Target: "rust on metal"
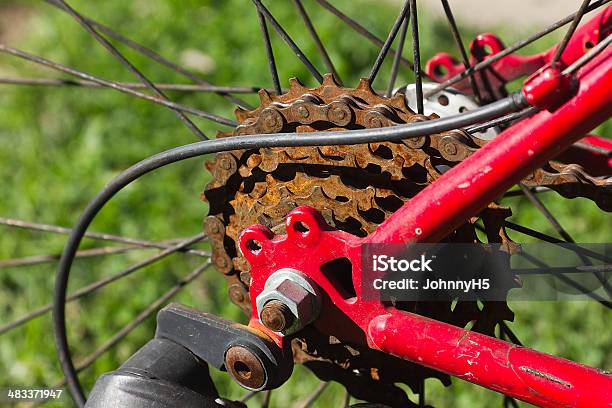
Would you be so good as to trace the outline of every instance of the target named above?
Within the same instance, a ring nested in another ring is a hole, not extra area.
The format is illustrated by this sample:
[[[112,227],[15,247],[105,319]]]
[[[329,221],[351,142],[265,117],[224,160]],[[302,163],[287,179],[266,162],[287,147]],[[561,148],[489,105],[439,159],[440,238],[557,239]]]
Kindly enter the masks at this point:
[[[519,371],[520,370],[536,376],[558,384],[562,385],[567,388],[572,388],[572,384],[568,382],[558,378],[550,374],[525,366],[519,367]]]
[[[265,369],[259,358],[252,352],[246,348],[241,346],[233,346],[228,349],[225,356],[225,363],[226,369],[239,384],[251,389],[259,389],[265,383],[266,377]]]
[[[265,304],[261,312],[261,320],[264,325],[275,332],[280,332],[284,330],[292,324],[294,320],[294,316],[289,309],[289,307],[280,301],[276,300],[272,300]]]

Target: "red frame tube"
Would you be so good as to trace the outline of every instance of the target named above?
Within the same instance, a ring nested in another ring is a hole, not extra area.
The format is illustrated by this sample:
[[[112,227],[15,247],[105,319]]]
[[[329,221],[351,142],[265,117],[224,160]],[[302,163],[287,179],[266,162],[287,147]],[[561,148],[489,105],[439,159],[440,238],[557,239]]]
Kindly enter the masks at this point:
[[[542,407],[580,407],[589,408],[610,406],[612,402],[612,376],[599,370],[512,344],[507,342],[411,313],[393,311],[390,313],[378,316],[370,321],[368,332],[371,347],[444,372],[462,379]]]
[[[612,115],[612,50],[608,48],[587,66],[578,73],[579,87],[575,96],[554,112],[543,111],[509,128],[474,154],[450,170],[418,194],[390,217],[372,234],[365,239],[368,243],[436,242],[444,237],[544,162],[555,156]]]

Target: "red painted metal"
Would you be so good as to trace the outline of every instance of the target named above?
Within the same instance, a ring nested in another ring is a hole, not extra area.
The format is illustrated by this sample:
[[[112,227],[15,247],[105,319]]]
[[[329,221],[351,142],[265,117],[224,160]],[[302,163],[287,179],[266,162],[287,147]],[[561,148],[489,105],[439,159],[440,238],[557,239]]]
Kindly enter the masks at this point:
[[[445,372],[462,379],[543,407],[609,407],[612,402],[612,376],[595,369],[486,336],[417,315],[398,311],[393,312],[373,318],[368,327],[368,334],[374,348]],[[405,341],[409,337],[413,341]]]
[[[412,199],[395,213],[367,238],[368,242],[397,243],[416,241],[425,242],[437,242],[493,200],[544,162],[557,155],[597,125],[612,116],[612,49],[607,49],[578,73],[579,87],[575,96],[554,112],[542,111],[503,132],[483,148],[450,170]]]
[[[578,89],[569,100],[552,112],[544,110],[508,129],[467,159],[447,172],[409,201],[368,237],[361,238],[330,228],[317,211],[308,207],[301,207],[291,212],[286,221],[287,235],[276,235],[265,226],[255,225],[244,230],[239,239],[240,249],[250,265],[251,278],[250,296],[255,299],[272,273],[284,267],[297,269],[315,281],[323,294],[321,315],[313,324],[322,332],[333,335],[342,341],[362,344],[444,372],[531,403],[547,407],[599,407],[612,406],[612,374],[528,349],[444,323],[388,307],[377,301],[364,298],[361,282],[361,246],[370,243],[437,242],[548,159],[556,156],[598,124],[612,116],[612,50],[607,49],[577,72]],[[324,273],[321,265],[344,256],[351,262],[352,288],[343,287],[344,280],[338,278],[335,271]],[[267,333],[281,346],[285,339],[262,326],[257,319],[257,312],[253,301],[251,325]],[[546,95],[540,95],[541,100],[547,100]],[[540,92],[535,88],[526,92]]]
[[[573,88],[573,81],[571,75],[564,75],[559,67],[553,67],[547,66],[538,71],[526,80],[523,89],[523,93],[527,102],[531,105],[543,109],[553,110],[565,103],[572,96]]]
[[[320,316],[313,324],[321,332],[334,336],[344,342],[361,344],[394,355],[543,407],[604,407],[612,405],[612,376],[599,370],[512,344],[490,337],[421,316],[387,307],[375,300],[363,299],[361,281],[361,246],[364,240],[344,232],[331,229],[316,210],[309,207],[299,207],[290,213],[286,222],[287,235],[276,235],[266,227],[257,225],[245,229],[239,239],[240,249],[251,266],[251,296],[255,297],[261,292],[268,277],[278,269],[288,267],[296,269],[313,279],[324,294]],[[339,283],[334,271],[323,272],[321,265],[344,256],[351,261],[354,288],[345,288]],[[253,307],[251,325],[268,334],[282,347],[285,339],[259,324],[255,307]],[[307,232],[302,232],[304,228],[295,228],[297,222],[307,226]],[[257,241],[257,247],[248,243],[252,240]],[[347,296],[354,289],[356,296]]]
[[[481,74],[474,76],[480,89],[486,90],[482,75],[486,76],[487,80],[495,92],[503,83],[532,74],[549,63],[556,50],[557,45],[546,51],[535,55],[526,56],[515,54],[510,54],[491,64],[490,68],[496,75],[485,71]],[[562,65],[568,65],[575,61],[591,48],[607,36],[612,28],[612,6],[607,6],[578,29],[562,54],[561,61]],[[438,53],[428,61],[425,67],[426,73],[437,82],[443,82],[465,71],[464,65],[448,53]],[[471,56],[470,65],[472,66],[497,54],[505,48],[501,40],[492,33],[484,33],[476,37],[470,45]],[[452,86],[465,93],[472,94],[472,89],[466,78]]]

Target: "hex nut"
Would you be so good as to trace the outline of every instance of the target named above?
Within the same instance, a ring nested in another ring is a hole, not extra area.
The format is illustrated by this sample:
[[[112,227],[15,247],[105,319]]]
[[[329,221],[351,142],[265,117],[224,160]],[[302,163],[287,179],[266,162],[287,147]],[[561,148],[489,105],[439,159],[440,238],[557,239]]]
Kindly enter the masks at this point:
[[[292,316],[291,323],[289,326],[279,331],[280,334],[287,335],[295,333],[316,319],[320,310],[320,298],[316,284],[303,274],[296,270],[288,268],[284,268],[272,274],[266,282],[264,289],[256,299],[256,304],[259,318],[262,322],[266,319],[262,315],[265,305],[269,302],[275,301],[280,302],[285,305]]]

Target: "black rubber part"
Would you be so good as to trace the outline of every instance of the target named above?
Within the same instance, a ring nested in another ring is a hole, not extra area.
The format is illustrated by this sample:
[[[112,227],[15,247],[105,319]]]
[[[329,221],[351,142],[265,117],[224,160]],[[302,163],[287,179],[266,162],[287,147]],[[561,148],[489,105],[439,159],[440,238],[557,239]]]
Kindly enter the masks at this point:
[[[221,406],[215,402],[218,397],[218,393],[209,375],[208,366],[199,360],[185,348],[169,340],[163,339],[152,339],[117,370],[99,377],[85,405],[86,408],[168,408],[172,407],[191,408],[216,408]]]

